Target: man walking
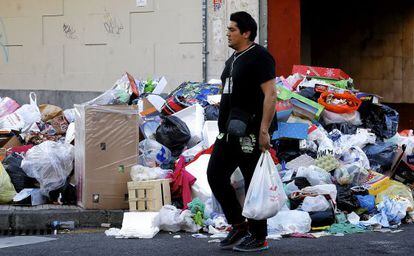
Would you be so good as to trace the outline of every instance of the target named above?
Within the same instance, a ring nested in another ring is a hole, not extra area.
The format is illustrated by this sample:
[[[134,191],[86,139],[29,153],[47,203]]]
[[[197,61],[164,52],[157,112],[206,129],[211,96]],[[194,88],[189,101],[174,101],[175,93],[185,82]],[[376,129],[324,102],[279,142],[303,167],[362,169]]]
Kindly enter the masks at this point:
[[[214,149],[209,162],[207,174],[210,186],[215,197],[221,205],[228,222],[233,226],[232,230],[225,239],[220,242],[220,247],[224,249],[232,249],[238,251],[258,251],[267,249],[268,245],[266,240],[267,232],[267,220],[247,220],[242,215],[242,207],[238,201],[234,190],[230,183],[230,177],[238,166],[244,177],[246,192],[249,185],[258,160],[262,152],[270,148],[270,137],[269,133],[273,131],[272,123],[275,113],[276,94],[275,83],[275,62],[273,58],[264,47],[254,43],[257,32],[257,24],[250,14],[243,12],[236,12],[231,15],[227,33],[228,41],[228,46],[235,50],[233,54],[226,62],[221,78],[223,86],[218,123],[220,133],[215,142]]]

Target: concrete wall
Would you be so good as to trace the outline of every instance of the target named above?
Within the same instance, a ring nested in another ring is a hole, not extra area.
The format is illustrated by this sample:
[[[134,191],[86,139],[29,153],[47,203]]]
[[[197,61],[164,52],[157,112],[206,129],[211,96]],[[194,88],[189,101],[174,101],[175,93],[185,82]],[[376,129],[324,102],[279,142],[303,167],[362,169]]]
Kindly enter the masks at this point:
[[[127,70],[137,78],[145,79],[152,76],[166,76],[169,83],[166,90],[171,90],[184,80],[202,81],[202,0],[91,0],[0,0],[0,89],[62,91],[103,91],[111,87],[116,80]],[[140,1],[144,6],[137,6]],[[0,95],[4,96],[5,90]]]
[[[230,14],[237,11],[246,11],[250,13],[260,25],[259,17],[259,0],[216,0],[218,1],[210,0],[208,3],[208,22],[207,26],[208,30],[207,51],[208,49],[207,64],[207,80],[214,78],[219,79],[224,67],[224,63],[233,52],[234,51],[227,46],[227,40],[226,35]],[[261,33],[259,25],[258,35],[255,42],[259,42],[260,33]],[[219,4],[214,5],[214,1]]]

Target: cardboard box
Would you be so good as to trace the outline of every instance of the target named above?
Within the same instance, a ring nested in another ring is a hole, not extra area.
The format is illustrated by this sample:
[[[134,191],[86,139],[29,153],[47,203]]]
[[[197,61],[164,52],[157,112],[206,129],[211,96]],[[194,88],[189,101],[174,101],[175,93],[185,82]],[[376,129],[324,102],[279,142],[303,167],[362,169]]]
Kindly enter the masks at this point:
[[[0,161],[1,161],[6,158],[7,154],[7,150],[14,147],[21,146],[23,145],[21,143],[17,136],[13,136],[11,137],[0,137]]]
[[[385,190],[389,187],[390,183],[390,179],[389,177],[371,170],[368,177],[364,185],[368,190],[370,195],[376,195],[381,192]]]
[[[130,170],[132,166],[137,164],[138,156],[139,130],[138,132],[138,111],[136,106],[91,106],[75,105],[76,115],[75,125],[76,129],[75,134],[76,138],[75,145],[75,172],[77,185],[78,201],[78,205],[86,209],[128,209],[128,195],[127,182],[131,180],[130,175]]]
[[[128,182],[129,200],[129,210],[132,211],[151,211],[149,212],[159,211],[163,205],[170,204],[171,202],[170,184],[170,179],[158,179],[160,180],[138,181],[132,181]]]
[[[350,76],[340,69],[332,68],[318,67],[310,66],[298,65],[294,65],[292,70],[292,74],[298,73],[305,76],[313,77],[317,77],[330,79],[337,80],[346,80],[350,78]]]

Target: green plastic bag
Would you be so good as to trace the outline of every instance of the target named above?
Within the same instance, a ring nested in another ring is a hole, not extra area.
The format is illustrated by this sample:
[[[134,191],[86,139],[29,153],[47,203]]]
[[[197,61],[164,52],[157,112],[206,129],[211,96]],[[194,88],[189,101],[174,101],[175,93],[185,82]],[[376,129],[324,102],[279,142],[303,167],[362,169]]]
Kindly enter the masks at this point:
[[[13,200],[13,198],[16,194],[15,188],[14,187],[7,172],[5,170],[2,164],[0,162],[0,204],[3,204],[8,203]]]

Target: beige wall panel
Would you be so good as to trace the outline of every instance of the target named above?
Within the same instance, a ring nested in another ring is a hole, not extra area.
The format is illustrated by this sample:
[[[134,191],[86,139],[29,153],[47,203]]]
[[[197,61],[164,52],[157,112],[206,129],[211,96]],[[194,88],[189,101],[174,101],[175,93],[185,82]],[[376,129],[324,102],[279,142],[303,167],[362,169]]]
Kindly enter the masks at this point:
[[[24,51],[25,65],[27,66],[28,72],[34,75],[40,75],[55,76],[59,74],[63,73],[63,45],[52,45],[44,46],[39,44],[37,45],[24,45]]]
[[[85,44],[106,44],[108,43],[104,20],[106,16],[104,15],[106,14],[89,14],[86,16],[85,25]],[[109,23],[107,26],[109,27]]]
[[[121,44],[117,45],[112,45],[108,47],[106,59],[105,74],[109,74],[114,75],[118,78],[126,71],[136,76],[135,79],[146,79],[154,74],[154,45],[150,43],[140,43],[138,44],[128,45],[126,46]],[[116,80],[110,81],[112,84]]]
[[[168,87],[170,90],[175,88],[181,82],[190,80],[197,81],[202,81],[202,44],[187,44],[173,45],[165,43],[161,44],[156,44],[155,49],[155,75],[166,75],[168,82]],[[176,73],[178,77],[170,76]],[[180,82],[178,78],[185,79]]]
[[[71,90],[81,90],[100,91],[107,90],[126,71],[141,79],[146,79],[154,75],[158,76],[165,75],[168,81],[174,81],[169,84],[170,90],[185,80],[202,81],[202,2],[191,0],[172,1],[168,0],[147,0],[147,5],[143,7],[137,6],[137,0],[87,0],[0,0],[0,18],[5,22],[5,29],[0,27],[0,40],[7,38],[8,60],[0,47],[0,88]]]
[[[84,43],[84,37],[83,39],[84,31],[84,21],[83,17],[71,16],[43,16],[43,42],[45,45],[52,44],[76,44],[78,45]]]
[[[106,61],[106,50],[107,48],[103,45],[90,45],[86,46],[78,45],[65,45],[64,50],[64,73],[90,73],[103,74]]]
[[[161,14],[153,12],[155,13],[130,13],[131,25],[131,43],[140,42],[167,42],[173,44],[179,42],[179,35],[176,22],[165,22],[168,21],[177,20],[177,13],[163,13]]]
[[[202,20],[199,13],[200,13],[201,7],[197,9],[191,8],[184,8],[180,10],[178,18],[179,22],[178,24],[179,34],[179,42],[196,42],[201,43],[203,42],[202,33]]]
[[[6,63],[5,58],[1,59],[0,60],[0,73],[11,74],[15,74],[28,73],[27,67],[24,62],[25,58],[24,57],[24,50],[23,46],[10,46],[5,48],[8,52],[8,60]],[[0,87],[2,87],[1,85],[0,83]],[[2,53],[4,53],[3,50]]]

